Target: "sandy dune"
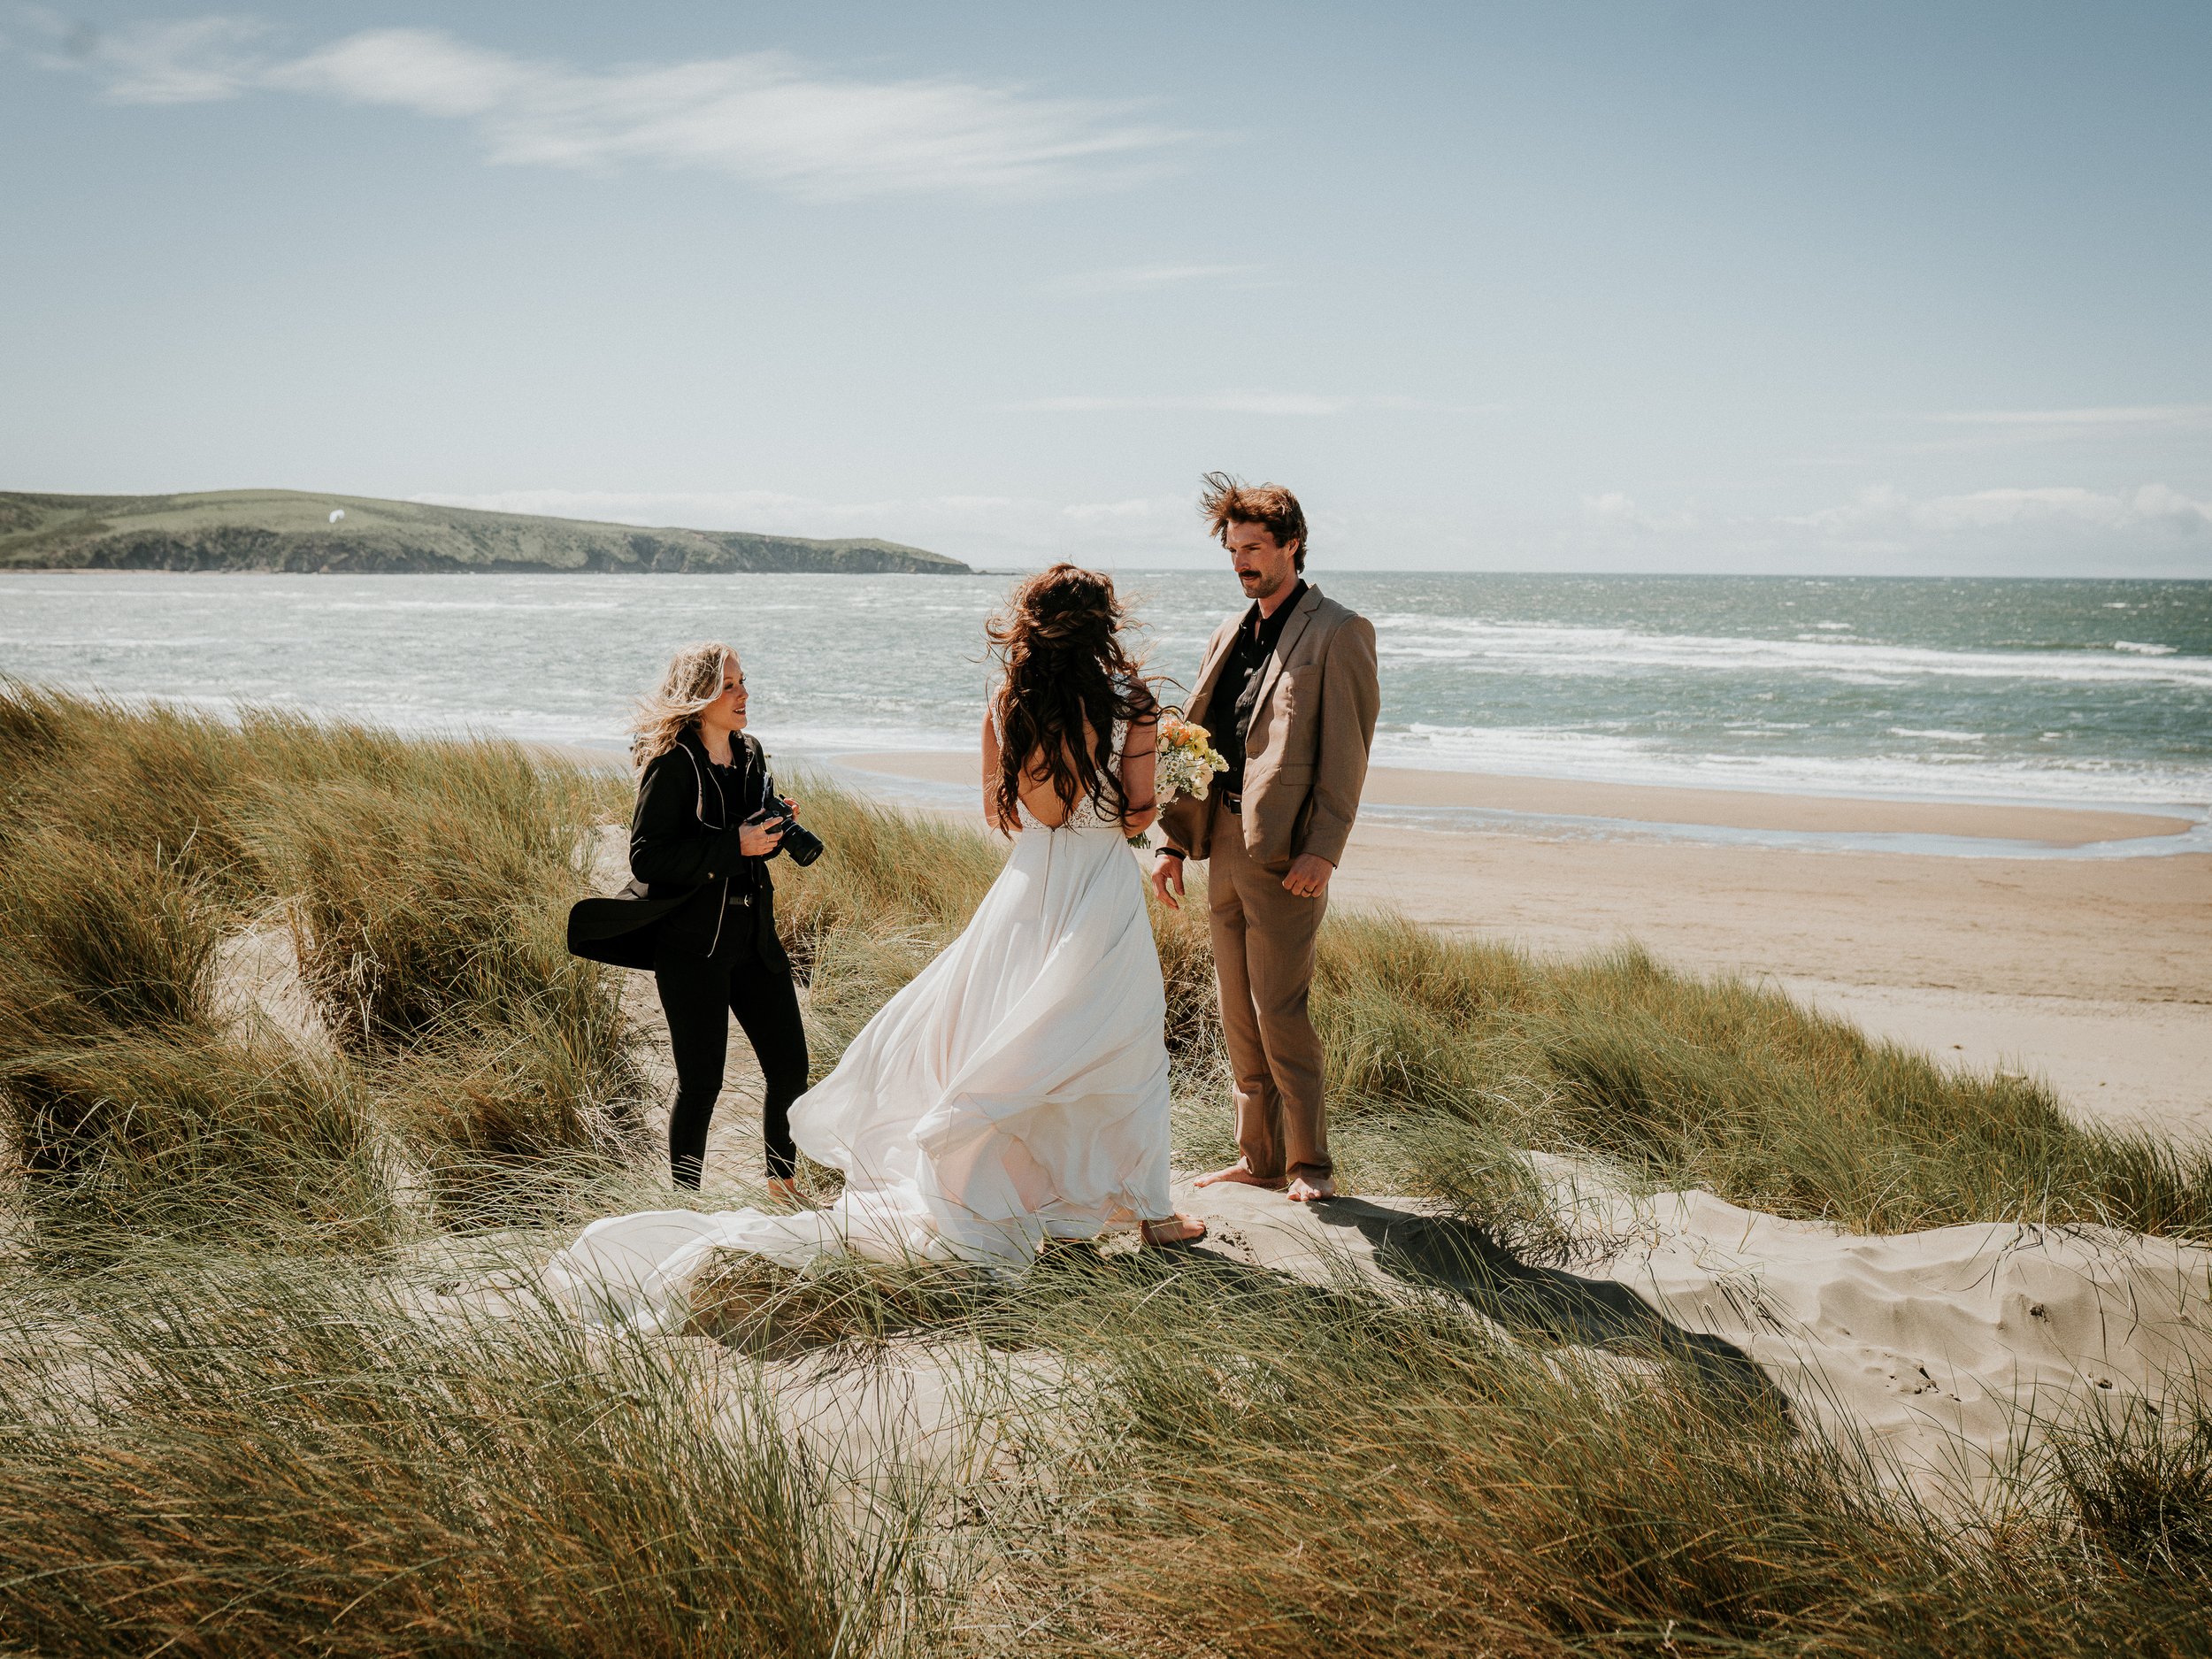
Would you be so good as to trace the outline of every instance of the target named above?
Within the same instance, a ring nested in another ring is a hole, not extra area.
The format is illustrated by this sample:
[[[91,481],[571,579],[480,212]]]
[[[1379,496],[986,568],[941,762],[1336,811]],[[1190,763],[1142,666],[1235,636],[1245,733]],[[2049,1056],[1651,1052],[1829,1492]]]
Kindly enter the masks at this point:
[[[1590,1250],[1566,1272],[1530,1270],[1504,1282],[1442,1266],[1438,1277],[1471,1278],[1475,1307],[1509,1289],[1523,1318],[1548,1295],[1566,1319],[1593,1296],[1576,1284],[1623,1286],[1678,1330],[1719,1338],[1752,1361],[1804,1422],[1845,1445],[1862,1447],[1883,1474],[1948,1506],[1974,1501],[2033,1446],[2047,1425],[2093,1409],[2157,1411],[2169,1392],[2212,1373],[2212,1251],[2109,1230],[1981,1224],[1882,1238],[1745,1210],[1700,1190],[1632,1198],[1555,1160],[1540,1160]],[[1322,1282],[1346,1265],[1371,1283],[1403,1288],[1425,1256],[1419,1206],[1386,1198],[1306,1208],[1250,1187],[1177,1188],[1178,1207],[1209,1219],[1218,1248],[1256,1263]],[[1649,1341],[1653,1329],[1622,1321],[1620,1340]]]
[[[2090,1409],[2144,1410],[2212,1370],[2212,1251],[2102,1229],[1979,1225],[1880,1238],[1747,1211],[1701,1190],[1636,1197],[1564,1160],[1536,1161],[1583,1248],[1566,1271],[1482,1258],[1417,1202],[1367,1197],[1310,1210],[1249,1188],[1176,1187],[1178,1207],[1210,1221],[1210,1252],[1318,1283],[1353,1277],[1396,1295],[1419,1286],[1454,1291],[1477,1311],[1554,1325],[1560,1352],[1633,1376],[1642,1363],[1618,1350],[1661,1338],[1686,1344],[1718,1385],[1776,1390],[1803,1424],[1870,1455],[1881,1473],[1949,1508],[1972,1504],[2035,1446],[2045,1426]],[[1520,906],[1528,924],[1505,929],[1545,948],[1578,948],[1637,933],[1669,957],[1716,966],[1781,965],[1792,988],[1932,1048],[1947,1030],[1990,1048],[2024,1033],[2054,1055],[2109,1070],[2139,1099],[2178,1087],[2172,1056],[2206,1060],[2206,957],[2191,948],[2204,928],[2208,858],[2043,862],[1771,852],[1463,834],[1369,826],[1345,866],[1345,887],[1452,925],[1494,927]],[[828,1373],[797,1360],[770,1366],[768,1400],[779,1420],[861,1476],[910,1455],[978,1471],[997,1453],[992,1414],[1060,1386],[1051,1364],[985,1377],[988,1356],[959,1343],[918,1337],[868,1368]],[[710,1183],[746,1182],[758,1168],[757,1082],[740,1042],[709,1152]],[[2091,971],[2109,981],[2098,997],[2063,994]],[[2144,1030],[2162,1030],[2164,1047],[2131,1053]],[[639,1013],[649,1016],[649,983],[634,975]],[[611,879],[620,849],[611,835],[600,862]],[[2175,906],[2164,879],[2193,897]]]
[[[1175,1187],[1178,1208],[1207,1219],[1212,1235],[1199,1249],[1260,1270],[1323,1286],[1356,1285],[1389,1296],[1440,1294],[1563,1363],[1598,1368],[1634,1386],[1659,1348],[1682,1354],[1715,1388],[1781,1406],[1803,1427],[1863,1459],[1871,1476],[1955,1513],[1983,1505],[2033,1458],[2049,1430],[2093,1414],[2169,1416],[2174,1397],[2212,1371],[2212,1250],[2104,1229],[1982,1224],[1892,1236],[1857,1235],[1747,1210],[1696,1190],[1635,1197],[1558,1159],[1535,1160],[1585,1248],[1568,1269],[1528,1266],[1417,1201],[1360,1197],[1307,1207],[1248,1187]],[[1003,1448],[1004,1414],[1054,1416],[1071,1380],[1048,1355],[998,1356],[951,1332],[915,1333],[860,1367],[781,1359],[765,1366],[754,1394],[748,1368],[701,1336],[671,1334],[738,1379],[733,1409],[766,1409],[847,1475],[868,1482],[914,1458],[964,1478],[979,1478]]]

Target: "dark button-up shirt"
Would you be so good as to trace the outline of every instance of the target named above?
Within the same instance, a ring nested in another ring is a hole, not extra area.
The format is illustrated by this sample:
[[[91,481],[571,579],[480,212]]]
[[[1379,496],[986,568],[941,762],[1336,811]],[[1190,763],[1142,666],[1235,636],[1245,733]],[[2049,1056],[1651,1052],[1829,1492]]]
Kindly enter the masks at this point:
[[[709,773],[718,788],[729,826],[739,826],[765,803],[764,788],[767,780],[752,766],[749,747],[733,739],[732,766],[708,760]],[[735,862],[727,892],[727,902],[733,905],[746,905],[766,887],[764,859],[741,856]]]
[[[1271,616],[1262,617],[1257,601],[1249,605],[1210,702],[1210,710],[1229,709],[1229,719],[1213,718],[1212,741],[1228,764],[1212,786],[1214,789],[1240,792],[1243,787],[1247,733],[1256,706],[1267,664],[1289,618],[1308,591],[1302,578]]]

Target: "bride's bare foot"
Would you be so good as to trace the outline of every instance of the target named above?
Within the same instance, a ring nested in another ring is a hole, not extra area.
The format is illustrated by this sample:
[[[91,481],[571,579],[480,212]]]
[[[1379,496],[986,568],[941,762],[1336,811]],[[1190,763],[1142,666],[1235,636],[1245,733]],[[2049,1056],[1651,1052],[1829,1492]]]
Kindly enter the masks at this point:
[[[1208,1228],[1202,1221],[1178,1211],[1171,1217],[1156,1221],[1145,1221],[1141,1224],[1141,1236],[1145,1245],[1156,1247],[1194,1245],[1207,1236]]]
[[[1331,1177],[1299,1175],[1291,1179],[1286,1194],[1292,1202],[1310,1202],[1336,1196],[1336,1187]]]
[[[1254,1174],[1241,1157],[1238,1162],[1225,1168],[1196,1177],[1193,1182],[1194,1187],[1202,1187],[1222,1183],[1249,1185],[1272,1191],[1283,1191],[1286,1184],[1283,1177],[1263,1177]]]

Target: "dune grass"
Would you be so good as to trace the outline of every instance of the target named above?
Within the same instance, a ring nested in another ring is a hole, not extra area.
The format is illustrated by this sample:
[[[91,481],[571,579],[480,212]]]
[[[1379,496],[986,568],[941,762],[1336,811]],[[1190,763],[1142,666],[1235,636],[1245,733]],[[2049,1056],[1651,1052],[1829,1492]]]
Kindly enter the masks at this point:
[[[6,1114],[40,1204],[125,1214],[135,1193],[176,1225],[241,1224],[277,1197],[330,1224],[388,1212],[394,1157],[459,1221],[483,1220],[552,1163],[573,1173],[577,1152],[615,1156],[636,1130],[639,1080],[611,972],[567,957],[560,938],[565,903],[586,890],[584,856],[605,803],[600,781],[491,740],[420,741],[268,711],[234,722],[165,708],[138,709],[12,685],[0,687],[0,1028]],[[289,926],[304,983],[334,1044],[307,1053],[267,1029],[233,1030],[217,1017],[211,975],[223,936],[276,915]]]
[[[611,970],[567,956],[563,933],[566,906],[586,891],[586,859],[601,802],[595,780],[534,760],[510,744],[440,745],[440,764],[382,769],[359,780],[331,780],[301,799],[277,787],[266,791],[244,839],[265,885],[285,899],[301,974],[330,1028],[376,1085],[395,1128],[456,1215],[474,1217],[525,1197],[516,1178],[556,1153],[618,1154],[639,1126],[638,1075]]]
[[[37,829],[14,836],[0,856],[0,913],[8,922],[0,948],[0,1090],[32,1197],[49,1221],[81,1241],[150,1231],[307,1231],[335,1248],[355,1248],[387,1236],[392,1214],[378,1179],[373,1134],[361,1091],[339,1066],[217,1018],[211,982],[222,917],[207,883],[156,849],[119,849]]]
[[[1392,916],[1351,914],[1325,926],[1316,986],[1315,1017],[1326,1041],[1335,1110],[1355,1132],[1401,1115],[1408,1120],[1397,1174],[1447,1194],[1456,1190],[1453,1170],[1494,1168],[1498,1146],[1591,1156],[1650,1184],[1705,1187],[1743,1206],[1884,1233],[1983,1220],[2097,1223],[2185,1238],[2212,1238],[2212,1148],[2179,1149],[2154,1135],[2077,1125],[2040,1081],[1947,1067],[1743,980],[1684,975],[1634,949],[1553,964],[1486,941],[1452,939]]]
[[[1431,1306],[1379,1304],[1220,1266],[1166,1268],[1135,1257],[1068,1268],[1054,1286],[1025,1291],[1024,1335],[1053,1346],[1079,1380],[1038,1423],[1037,1486],[1083,1500],[1059,1506],[1021,1494],[980,1531],[1009,1564],[999,1614],[1036,1651],[1167,1655],[1701,1654],[2201,1654],[2212,1571],[2193,1530],[2212,1516],[2201,1487],[2203,1415],[2166,1436],[2163,1464],[2085,1456],[2071,1486],[2019,1483],[1986,1518],[1967,1525],[1878,1486],[1869,1468],[1768,1411],[1715,1394],[1658,1354],[1629,1373],[1489,1335]],[[2155,1528],[2107,1518],[2132,1489],[2131,1517],[2159,1512]]]
[[[27,1286],[0,1312],[0,1641],[11,1653],[88,1655],[846,1655],[885,1652],[910,1594],[912,1519],[895,1501],[877,1517],[828,1502],[823,1470],[801,1456],[742,1379],[718,1379],[712,1349],[585,1337],[580,1327],[530,1310],[501,1317],[445,1307],[423,1286],[414,1309],[344,1269],[203,1257],[142,1261],[133,1274],[76,1283],[65,1301]]]
[[[2062,1425],[1980,1514],[1936,1513],[1764,1400],[1720,1392],[1671,1349],[1594,1350],[1471,1320],[1448,1296],[1309,1286],[1210,1257],[1064,1251],[1013,1286],[962,1269],[831,1263],[804,1276],[731,1257],[709,1273],[681,1336],[590,1333],[485,1286],[523,1284],[585,1205],[664,1203],[655,1150],[636,1144],[634,1056],[610,976],[564,958],[557,928],[596,826],[626,815],[626,789],[490,742],[422,743],[267,715],[231,723],[12,688],[0,700],[0,1092],[20,1175],[0,1188],[49,1248],[0,1255],[0,1647],[22,1654],[1587,1655],[2183,1655],[2212,1650],[2212,1424],[2201,1397]],[[1648,1185],[1701,1183],[1741,1203],[1882,1231],[1979,1219],[2088,1219],[2197,1239],[2212,1230],[2204,1156],[2074,1125],[2037,1086],[1942,1068],[1752,986],[1677,974],[1634,952],[1555,964],[1376,915],[1337,915],[1325,931],[1316,993],[1346,1174],[1355,1184],[1443,1196],[1502,1232],[1541,1243],[1548,1217],[1520,1150],[1564,1152]],[[810,871],[777,865],[780,924],[804,978],[818,1070],[969,915],[1002,856],[988,837],[792,780],[830,854]],[[777,1425],[764,1389],[892,1375],[923,1350],[961,1368],[967,1425],[997,1450],[972,1464],[837,1469]],[[1228,1116],[1201,905],[1156,913],[1182,1138],[1218,1148]],[[224,941],[275,918],[288,929],[328,1041],[303,1047],[216,995]]]

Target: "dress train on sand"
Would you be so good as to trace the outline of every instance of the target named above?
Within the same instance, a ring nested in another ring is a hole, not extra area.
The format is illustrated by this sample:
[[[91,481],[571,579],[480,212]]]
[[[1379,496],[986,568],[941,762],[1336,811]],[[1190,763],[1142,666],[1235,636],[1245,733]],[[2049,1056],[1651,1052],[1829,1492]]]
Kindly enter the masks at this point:
[[[964,1260],[1015,1271],[1029,1264],[1045,1236],[1075,1239],[1169,1215],[1169,1081],[1162,973],[1143,900],[1142,880],[1119,828],[1083,810],[1062,827],[1025,826],[968,927],[867,1024],[831,1074],[792,1107],[791,1129],[803,1152],[845,1175],[844,1193],[827,1210],[789,1214],[664,1210],[609,1217],[594,1224],[548,1268],[546,1288],[580,1317],[655,1326],[681,1316],[689,1286],[718,1249],[749,1250],[795,1269],[835,1251],[886,1260]]]

